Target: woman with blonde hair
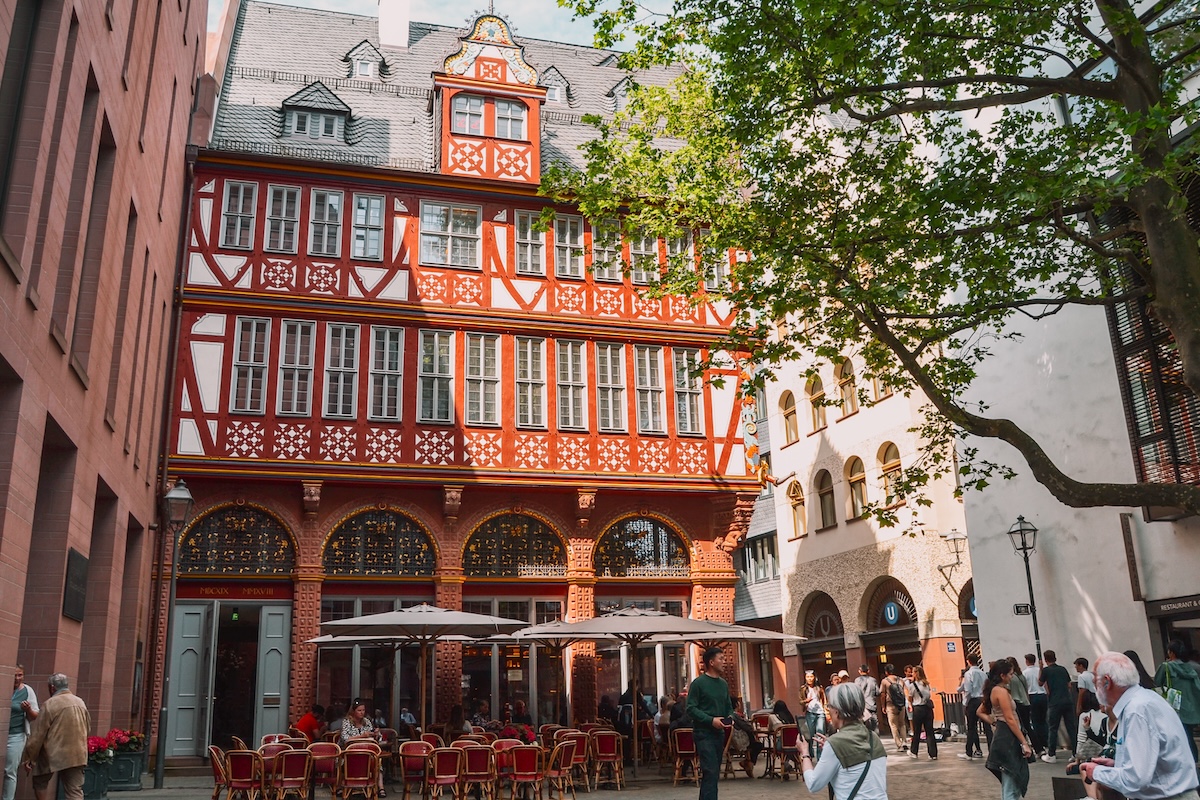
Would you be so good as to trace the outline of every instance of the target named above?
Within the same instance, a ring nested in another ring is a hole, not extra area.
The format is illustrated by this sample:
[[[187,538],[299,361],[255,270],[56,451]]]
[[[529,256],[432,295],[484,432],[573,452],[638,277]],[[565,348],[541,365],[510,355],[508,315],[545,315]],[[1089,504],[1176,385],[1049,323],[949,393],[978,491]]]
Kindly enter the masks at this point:
[[[927,744],[927,749],[930,760],[937,760],[938,750],[934,728],[934,708],[932,702],[932,695],[934,691],[929,682],[922,667],[918,665],[914,668],[912,681],[910,685],[909,697],[912,719],[912,739],[909,752],[909,758],[917,760],[922,732],[924,732]]]

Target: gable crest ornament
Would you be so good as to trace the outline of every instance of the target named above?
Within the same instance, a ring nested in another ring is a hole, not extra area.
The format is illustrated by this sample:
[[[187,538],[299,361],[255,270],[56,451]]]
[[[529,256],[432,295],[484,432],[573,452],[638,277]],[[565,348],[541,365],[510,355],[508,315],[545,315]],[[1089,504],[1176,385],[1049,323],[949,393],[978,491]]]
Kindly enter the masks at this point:
[[[445,60],[443,70],[446,74],[479,79],[533,86],[537,86],[537,73],[524,59],[523,49],[515,44],[508,25],[503,19],[495,15],[487,14],[478,18],[467,36],[461,40],[461,47],[459,51]],[[508,66],[506,70],[496,70],[496,61]]]

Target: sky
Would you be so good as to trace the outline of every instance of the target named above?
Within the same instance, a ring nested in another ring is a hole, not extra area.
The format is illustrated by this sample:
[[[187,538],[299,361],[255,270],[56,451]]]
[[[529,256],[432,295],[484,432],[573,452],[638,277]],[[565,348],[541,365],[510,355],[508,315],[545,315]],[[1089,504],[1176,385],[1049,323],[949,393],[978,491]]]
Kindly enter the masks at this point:
[[[592,45],[592,28],[590,21],[573,19],[571,12],[558,6],[556,0],[494,0],[494,11],[509,22],[517,36],[588,45]],[[488,0],[476,0],[466,3],[458,3],[453,0],[410,0],[413,21],[464,27],[481,13],[488,12]],[[378,0],[270,0],[276,3],[373,16],[377,16]],[[209,0],[208,27],[210,32],[215,31],[226,0]]]

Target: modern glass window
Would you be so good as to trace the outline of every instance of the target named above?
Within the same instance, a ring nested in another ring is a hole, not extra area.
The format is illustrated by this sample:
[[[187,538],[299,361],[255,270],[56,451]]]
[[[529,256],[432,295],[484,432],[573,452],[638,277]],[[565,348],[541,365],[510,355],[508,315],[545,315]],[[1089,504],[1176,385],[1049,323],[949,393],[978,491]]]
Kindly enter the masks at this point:
[[[265,249],[276,252],[287,253],[297,253],[296,235],[299,216],[299,190],[291,187],[270,186],[269,190],[268,221],[267,239]]]
[[[483,123],[484,101],[482,97],[464,94],[455,94],[452,103],[452,132],[456,134],[466,134],[482,136],[484,132]]]
[[[649,284],[660,276],[658,257],[657,239],[654,235],[641,232],[637,232],[629,237],[630,249],[630,257],[631,279],[633,283],[642,284]]]
[[[252,244],[254,223],[257,183],[229,182],[225,183],[225,201],[223,206],[221,243],[223,247],[238,248],[250,248]]]
[[[558,428],[577,430],[586,428],[586,368],[583,341],[558,341],[557,346],[557,376]]]
[[[466,338],[466,420],[468,424],[499,425],[499,337],[494,335],[468,334]]]
[[[373,260],[382,260],[383,231],[383,197],[376,195],[356,195],[354,197],[354,214],[352,236],[352,257]]]
[[[422,263],[478,269],[480,265],[481,208],[477,206],[464,206],[440,203],[422,202],[421,207],[421,259]]]
[[[419,335],[420,341],[420,357],[418,373],[418,422],[453,422],[453,369],[452,334],[447,331],[422,330]]]
[[[783,418],[785,438],[785,442],[789,444],[798,440],[799,436],[798,421],[797,417],[795,395],[790,391],[785,391],[780,400],[780,406]]]
[[[260,318],[238,317],[233,366],[234,374],[231,402],[231,411],[245,413],[263,413],[265,409],[265,393],[268,352],[269,320]]]
[[[355,416],[357,391],[358,347],[359,326],[355,325],[330,324],[328,328],[325,376],[325,417],[351,418]]]
[[[649,346],[636,346],[635,351],[635,363],[638,421],[639,432],[661,433],[665,431],[663,416],[663,404],[664,396],[661,366],[662,348]]]
[[[856,384],[853,365],[850,359],[844,359],[836,370],[836,375],[841,406],[843,417],[858,411],[858,401]]]
[[[805,502],[804,495],[800,482],[794,480],[788,485],[787,494],[791,510],[793,533],[793,538],[803,537],[807,532]]]
[[[402,328],[373,326],[371,364],[369,379],[369,417],[374,420],[397,421],[401,419],[401,397],[404,330]]]
[[[681,434],[698,434],[702,432],[702,396],[703,378],[698,372],[700,361],[700,350],[677,348],[673,352],[676,430]]]
[[[544,340],[540,338],[515,337],[515,382],[517,409],[517,427],[541,428],[545,426],[545,372],[543,362]]]
[[[282,415],[309,415],[311,410],[311,393],[314,356],[315,322],[283,320],[280,347],[280,381],[278,413]]]
[[[555,275],[561,277],[580,278],[584,277],[583,255],[583,219],[577,216],[557,215],[555,219]]]
[[[310,213],[310,254],[334,257],[340,255],[340,240],[342,220],[342,208],[343,196],[341,192],[320,190],[313,190]]]
[[[597,397],[597,423],[600,431],[621,431],[625,430],[624,409],[625,375],[623,361],[623,346],[618,344],[604,344],[598,343],[596,347]]]
[[[847,475],[849,487],[850,505],[850,518],[855,519],[860,518],[864,515],[867,501],[866,486],[866,478],[864,464],[860,458],[853,457],[847,465]]]
[[[819,431],[827,426],[826,417],[825,394],[822,382],[819,377],[814,376],[809,381],[806,388],[806,393],[808,397],[811,411],[811,421],[813,431]]]
[[[901,499],[897,489],[902,473],[902,467],[898,448],[894,443],[888,442],[884,447],[880,462],[883,489],[885,497],[885,504],[890,506],[896,503]]]
[[[545,271],[544,262],[544,245],[543,234],[535,228],[537,220],[539,215],[535,212],[525,211],[517,211],[515,229],[516,263],[516,273],[526,275],[544,275]]]
[[[592,272],[595,280],[620,282],[622,278],[620,225],[618,220],[610,218],[592,222]]]
[[[816,477],[815,485],[818,496],[820,515],[821,528],[831,527],[837,524],[836,506],[834,496],[834,488],[831,474],[826,470],[821,470]]]
[[[495,137],[513,140],[525,140],[526,107],[522,102],[496,99],[495,104]]]

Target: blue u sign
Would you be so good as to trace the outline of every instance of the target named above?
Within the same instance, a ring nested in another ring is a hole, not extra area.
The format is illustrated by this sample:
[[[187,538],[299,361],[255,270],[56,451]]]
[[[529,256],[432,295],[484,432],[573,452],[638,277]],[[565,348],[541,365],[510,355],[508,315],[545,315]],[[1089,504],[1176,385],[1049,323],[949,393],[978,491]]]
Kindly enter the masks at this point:
[[[883,618],[887,625],[895,625],[899,622],[901,615],[901,611],[899,605],[893,601],[889,601],[883,605]]]

